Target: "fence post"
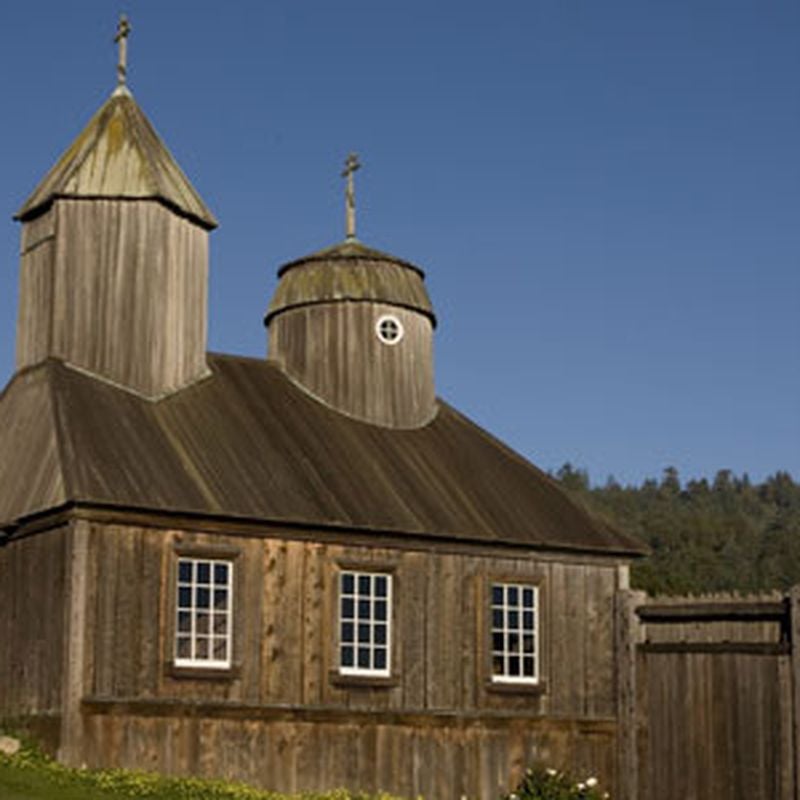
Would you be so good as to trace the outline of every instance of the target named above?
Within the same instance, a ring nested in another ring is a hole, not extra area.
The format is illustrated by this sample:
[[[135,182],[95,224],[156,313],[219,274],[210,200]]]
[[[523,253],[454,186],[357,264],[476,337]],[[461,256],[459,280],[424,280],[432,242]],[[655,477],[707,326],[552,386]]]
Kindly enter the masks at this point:
[[[795,585],[789,593],[789,615],[790,633],[792,690],[791,707],[792,711],[791,716],[792,720],[794,763],[794,791],[796,800],[800,800],[800,585]]]
[[[616,596],[615,644],[617,664],[617,707],[618,729],[617,785],[616,796],[620,800],[639,800],[639,779],[638,738],[639,716],[644,710],[637,707],[637,645],[643,638],[643,628],[636,614],[636,608],[646,601],[645,592],[620,589]]]

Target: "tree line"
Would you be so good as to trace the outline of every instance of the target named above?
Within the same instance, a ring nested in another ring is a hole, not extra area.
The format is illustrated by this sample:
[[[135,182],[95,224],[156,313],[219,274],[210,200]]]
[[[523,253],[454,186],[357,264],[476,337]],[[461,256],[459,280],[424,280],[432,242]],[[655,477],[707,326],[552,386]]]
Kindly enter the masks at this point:
[[[779,471],[759,484],[752,483],[746,474],[737,477],[729,470],[719,470],[713,480],[701,479],[682,482],[675,467],[666,467],[660,480],[647,479],[639,486],[621,486],[612,477],[602,486],[592,487],[587,472],[566,463],[554,476],[571,495],[591,511],[622,531],[636,536],[652,549],[649,556],[634,563],[631,575],[632,586],[656,594],[694,594],[735,591],[745,593],[787,589],[800,582],[800,484],[795,483],[788,472]]]

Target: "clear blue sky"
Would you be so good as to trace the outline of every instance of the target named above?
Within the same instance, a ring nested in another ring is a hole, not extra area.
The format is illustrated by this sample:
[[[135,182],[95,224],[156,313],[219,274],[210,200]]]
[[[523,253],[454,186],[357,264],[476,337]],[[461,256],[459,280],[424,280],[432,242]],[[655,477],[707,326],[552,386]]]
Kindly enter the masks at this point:
[[[114,30],[120,10],[131,17],[130,82],[134,95],[222,224],[211,236],[210,348],[259,356],[266,351],[262,319],[280,263],[343,238],[341,163],[349,150],[358,150],[365,168],[358,173],[359,238],[424,266],[440,322],[435,344],[439,393],[544,469],[568,462],[588,468],[594,481],[637,482],[673,464],[685,479],[727,468],[759,479],[781,468],[800,478],[800,3],[784,0],[582,0],[336,0],[130,2],[41,0],[35,4],[3,3],[0,12],[0,367],[4,381],[13,370],[19,231],[9,218],[114,87]]]

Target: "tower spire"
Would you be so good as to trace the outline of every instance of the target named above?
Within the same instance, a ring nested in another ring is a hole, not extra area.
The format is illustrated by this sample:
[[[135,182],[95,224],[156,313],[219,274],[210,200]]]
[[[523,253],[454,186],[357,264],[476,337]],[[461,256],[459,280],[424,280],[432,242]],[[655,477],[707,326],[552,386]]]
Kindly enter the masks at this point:
[[[341,176],[346,178],[346,240],[351,241],[356,240],[356,214],[355,203],[354,172],[360,169],[361,165],[356,153],[351,152],[348,156],[345,162],[345,168]]]
[[[114,40],[118,45],[117,83],[119,88],[126,86],[127,68],[127,39],[131,31],[131,27],[126,15],[121,13]]]

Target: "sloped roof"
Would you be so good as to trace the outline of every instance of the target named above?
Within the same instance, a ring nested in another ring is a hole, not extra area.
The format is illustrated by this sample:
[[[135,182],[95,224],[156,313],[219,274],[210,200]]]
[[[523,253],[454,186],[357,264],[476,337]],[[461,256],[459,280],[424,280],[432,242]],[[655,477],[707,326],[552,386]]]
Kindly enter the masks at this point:
[[[140,509],[210,515],[408,535],[442,537],[467,541],[623,554],[643,553],[643,545],[598,521],[569,499],[554,481],[443,402],[433,422],[417,430],[393,430],[362,423],[331,410],[294,385],[277,366],[267,361],[229,356],[209,356],[210,377],[168,398],[153,403],[52,360],[17,375],[0,398],[0,520],[6,524],[70,500]]]
[[[158,200],[207,229],[216,228],[216,221],[128,90],[122,86],[113,93],[48,173],[16,215],[18,220],[25,220],[39,213],[58,197],[83,198],[121,198]]]
[[[278,272],[280,279],[265,317],[265,324],[282,311],[302,306],[339,301],[369,301],[386,303],[416,310],[428,316],[435,327],[436,319],[430,299],[424,284],[424,272],[414,264],[365,245],[352,238],[283,265]]]

